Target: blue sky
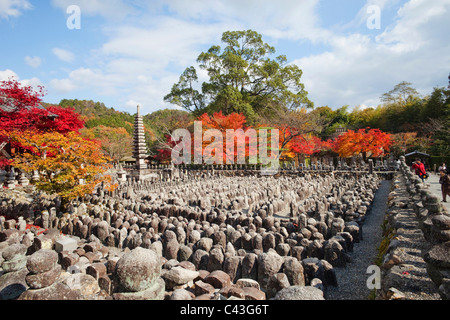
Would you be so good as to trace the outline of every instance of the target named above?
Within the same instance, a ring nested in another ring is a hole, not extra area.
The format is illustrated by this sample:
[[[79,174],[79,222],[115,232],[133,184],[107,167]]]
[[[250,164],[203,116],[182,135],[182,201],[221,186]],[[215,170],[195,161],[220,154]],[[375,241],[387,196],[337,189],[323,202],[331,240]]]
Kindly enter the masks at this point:
[[[185,68],[195,65],[198,54],[219,43],[223,31],[252,29],[263,35],[263,40],[276,48],[278,54],[286,55],[288,62],[297,64],[303,71],[302,80],[315,106],[327,105],[334,109],[344,105],[365,107],[378,105],[380,96],[402,81],[409,81],[423,95],[429,94],[435,86],[447,86],[450,69],[450,0],[281,0],[277,1],[255,0],[132,0],[0,0],[0,38],[3,45],[0,51],[0,80],[14,77],[25,84],[45,86],[47,92],[44,101],[57,104],[61,99],[85,99],[103,102],[109,107],[134,114],[137,103],[141,105],[144,114],[163,108],[176,108],[162,100]],[[77,5],[80,10],[80,29],[69,29],[66,22],[72,16],[66,12],[69,5]],[[200,80],[207,81],[207,74],[200,72]],[[379,21],[379,26],[368,27]]]

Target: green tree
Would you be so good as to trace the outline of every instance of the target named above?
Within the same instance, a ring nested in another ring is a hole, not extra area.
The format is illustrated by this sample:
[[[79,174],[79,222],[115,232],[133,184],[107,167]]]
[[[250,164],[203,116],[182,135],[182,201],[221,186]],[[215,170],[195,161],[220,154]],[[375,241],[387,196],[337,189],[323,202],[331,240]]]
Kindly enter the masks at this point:
[[[375,109],[371,108],[366,108],[362,109],[358,106],[359,107],[355,107],[349,115],[349,122],[351,129],[358,129],[370,127],[373,127],[372,123],[375,115]]]
[[[144,123],[152,129],[155,134],[160,135],[166,134],[168,132],[172,132],[177,129],[182,128],[187,128],[187,127],[193,119],[188,111],[173,109],[161,109],[146,115],[143,118]]]
[[[403,106],[419,98],[419,94],[417,90],[411,87],[412,83],[404,81],[396,85],[392,90],[388,92],[383,94],[380,99],[386,104],[398,104]]]
[[[350,115],[347,110],[348,106],[347,105],[337,109],[338,110],[333,110],[327,106],[321,107],[315,109],[310,112],[312,117],[316,119],[315,122],[322,124],[319,126],[322,130],[318,134],[321,139],[326,139],[333,135],[338,127],[348,128],[350,121]]]
[[[174,84],[170,93],[165,96],[165,101],[178,105],[191,112],[196,116],[206,112],[210,114],[221,111],[226,115],[233,113],[243,113],[250,123],[264,109],[269,105],[293,109],[314,105],[307,99],[307,94],[301,81],[302,71],[297,65],[287,63],[287,56],[281,55],[271,59],[275,52],[275,48],[264,42],[261,35],[251,30],[244,31],[228,31],[223,33],[222,42],[226,45],[223,49],[218,45],[214,45],[206,52],[202,52],[198,57],[197,61],[200,69],[207,71],[209,82],[203,82],[199,89],[197,70],[192,66],[186,69],[180,77],[178,83]]]
[[[446,103],[447,97],[447,90],[444,88],[434,88],[434,89],[431,95],[427,100],[424,108],[422,118],[426,121],[430,119],[436,119],[441,118],[439,119],[445,118],[448,114],[449,103]]]

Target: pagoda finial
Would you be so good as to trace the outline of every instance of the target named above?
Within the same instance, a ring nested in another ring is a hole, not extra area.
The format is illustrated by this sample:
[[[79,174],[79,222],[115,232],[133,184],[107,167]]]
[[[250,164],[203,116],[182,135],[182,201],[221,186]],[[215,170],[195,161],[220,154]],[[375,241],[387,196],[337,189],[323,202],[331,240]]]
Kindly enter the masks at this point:
[[[137,105],[137,115],[140,115],[140,105]]]

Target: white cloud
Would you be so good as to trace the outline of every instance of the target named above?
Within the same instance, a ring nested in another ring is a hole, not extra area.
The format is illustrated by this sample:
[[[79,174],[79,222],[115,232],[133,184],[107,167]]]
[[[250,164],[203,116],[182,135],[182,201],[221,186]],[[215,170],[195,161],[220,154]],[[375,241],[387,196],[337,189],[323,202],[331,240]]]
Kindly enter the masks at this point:
[[[23,10],[27,10],[32,9],[32,5],[26,0],[0,0],[0,19],[7,19],[10,17],[17,17],[21,15]]]
[[[134,100],[129,100],[125,103],[125,107],[131,110],[131,109],[135,108],[136,110],[137,106],[137,105],[141,105],[143,104]]]
[[[128,15],[136,13],[136,10],[132,6],[121,0],[52,0],[52,4],[57,7],[61,9],[65,12],[68,7],[72,5],[76,5],[80,7],[82,17],[84,15],[93,16],[98,15],[115,20],[120,20],[124,18]]]
[[[330,41],[331,49],[326,52],[299,59],[294,62],[304,71],[303,80],[310,97],[317,106],[326,105],[335,108],[348,104],[352,106],[358,105],[375,106],[380,103],[379,98],[382,94],[390,90],[401,81],[408,81],[423,94],[429,94],[435,86],[445,85],[450,67],[450,43],[442,40],[448,37],[447,33],[450,28],[450,21],[445,13],[450,9],[450,0],[437,0],[432,2],[421,0],[410,0],[398,12],[397,20],[383,31],[374,39],[368,36],[355,33],[347,36],[334,36]],[[435,81],[442,78],[441,82]]]
[[[179,20],[172,18],[161,18],[154,22],[155,26],[150,27],[120,26],[109,31],[114,33],[113,37],[102,45],[98,53],[102,59],[112,57],[118,63],[146,64],[153,69],[162,70],[171,63],[186,67],[190,65],[194,62],[201,51],[200,46],[209,44],[220,36],[223,30],[224,25],[212,25],[207,28],[203,25]]]
[[[20,78],[18,74],[12,70],[11,69],[8,69],[4,70],[0,70],[0,81],[4,81],[13,79],[17,81],[23,86],[30,86],[37,90],[38,86],[43,86],[43,84],[39,78],[34,77],[30,79],[26,79],[20,80]]]
[[[75,55],[71,52],[67,50],[59,48],[53,48],[52,51],[53,54],[57,56],[57,58],[65,62],[73,62],[75,58]]]
[[[34,77],[30,79],[25,79],[20,81],[20,83],[24,86],[30,86],[36,89],[37,89],[38,86],[43,86],[43,85],[42,81],[38,78],[36,77]]]
[[[33,68],[36,68],[40,66],[42,62],[42,59],[39,57],[38,56],[34,57],[26,56],[25,58],[25,62],[30,66]]]
[[[8,79],[12,78],[17,80],[19,78],[17,74],[13,71],[9,69],[5,69],[7,70],[0,70],[0,81],[10,80]]]
[[[377,37],[377,41],[392,46],[396,51],[403,52],[413,51],[430,44],[430,36],[432,39],[441,36],[448,36],[449,24],[448,13],[450,9],[450,0],[436,0],[431,3],[424,0],[411,0],[398,10],[399,22],[392,27],[388,28],[381,34]]]
[[[202,1],[202,0],[189,1],[179,0],[162,1],[168,8],[170,12],[175,14],[182,19],[193,20],[203,23],[220,23],[228,26],[228,29],[223,29],[220,31],[231,30],[241,30],[249,26],[260,33],[275,39],[287,39],[291,40],[306,39],[314,42],[321,41],[325,41],[331,34],[331,32],[320,27],[319,18],[316,12],[320,0],[304,0],[300,1],[284,0],[273,1],[271,0],[229,0],[225,1],[219,0]]]
[[[304,72],[302,79],[310,96],[317,106],[326,105],[335,108],[345,105],[377,106],[381,93],[391,90],[398,82],[405,80],[412,82],[417,89],[424,92],[437,85],[433,79],[441,78],[446,81],[450,67],[450,43],[444,41],[450,28],[450,20],[444,18],[448,13],[450,0],[410,0],[403,5],[392,22],[385,20],[385,11],[392,10],[401,0],[366,0],[364,5],[352,21],[341,28],[322,28],[318,14],[319,0],[292,1],[288,0],[275,1],[261,0],[216,0],[202,1],[164,0],[127,2],[123,1],[86,1],[52,0],[53,5],[64,10],[71,4],[80,5],[82,15],[100,15],[108,19],[122,19],[121,23],[107,23],[102,27],[107,39],[92,50],[85,66],[69,71],[66,76],[50,81],[52,88],[63,93],[85,90],[117,101],[117,106],[135,112],[137,101],[147,113],[163,107],[173,107],[162,100],[187,66],[194,65],[199,53],[206,50],[213,44],[220,44],[220,38],[223,31],[251,29],[260,32],[266,42],[276,45],[277,40],[285,40],[310,44],[327,44],[328,51],[304,57],[294,61]],[[367,23],[367,8],[371,5],[377,5],[382,12],[382,28],[377,36],[361,34],[355,31]],[[58,57],[64,61],[73,61],[76,57],[69,51],[56,48],[61,51]],[[200,82],[208,79],[205,71],[199,71]],[[142,12],[137,12],[138,7],[146,7]]]
[[[123,20],[120,24],[106,24],[102,30],[109,38],[96,49],[91,50],[91,55],[88,61],[93,68],[80,68],[69,72],[65,78],[51,80],[52,87],[59,92],[69,92],[74,90],[93,89],[97,93],[111,91],[113,96],[117,97],[122,105],[128,107],[138,101],[144,109],[148,108],[175,107],[164,102],[163,97],[170,92],[172,85],[177,82],[182,71],[187,67],[194,65],[199,54],[214,44],[220,44],[221,34],[227,30],[242,30],[252,28],[267,37],[296,39],[305,38],[317,41],[330,35],[327,31],[315,27],[317,19],[314,9],[319,0],[307,0],[300,2],[285,0],[275,2],[266,0],[262,1],[251,0],[247,1],[234,0],[224,1],[217,0],[205,1],[158,0],[150,3],[142,1],[133,3],[122,1],[86,1],[52,0],[53,5],[64,10],[71,4],[80,5],[81,15],[100,15],[106,18],[114,18],[113,12],[122,12],[122,20],[132,14],[132,19]],[[207,80],[206,72],[199,71],[200,82]],[[146,7],[142,13],[136,14],[136,9],[140,6]]]
[[[69,79],[52,79],[50,82],[50,86],[58,93],[69,93],[77,89],[77,87],[73,81]]]
[[[120,84],[119,78],[112,75],[106,75],[99,69],[94,70],[87,68],[79,68],[69,73],[68,78],[60,79],[54,79],[50,81],[50,85],[59,93],[66,93],[77,90],[94,89],[100,94],[113,95],[118,92],[118,87]]]

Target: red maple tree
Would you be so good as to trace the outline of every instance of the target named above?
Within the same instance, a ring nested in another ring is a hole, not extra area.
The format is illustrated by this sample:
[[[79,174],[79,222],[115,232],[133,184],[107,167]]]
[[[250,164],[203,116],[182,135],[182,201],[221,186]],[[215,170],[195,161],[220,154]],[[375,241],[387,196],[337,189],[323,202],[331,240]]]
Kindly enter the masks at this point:
[[[380,157],[386,154],[389,150],[392,143],[392,139],[391,135],[378,129],[365,128],[367,129],[360,129],[356,131],[350,130],[338,137],[335,142],[335,147],[334,151],[339,154],[340,157],[350,157],[354,155],[363,155],[364,159],[368,155],[375,157]]]
[[[16,79],[10,78],[9,80],[5,80],[0,82],[0,103],[4,105],[6,104],[19,110],[30,107],[36,107],[42,102],[41,98],[45,95],[43,86],[39,86],[37,91],[30,86],[22,86]]]
[[[9,139],[9,134],[28,131],[34,131],[35,133],[56,132],[63,134],[71,132],[77,132],[84,126],[84,122],[74,110],[70,108],[64,108],[57,106],[49,106],[47,109],[41,106],[44,91],[43,87],[39,86],[37,91],[30,86],[23,86],[16,80],[11,79],[0,82],[0,106],[0,129],[4,134],[0,136],[0,144],[10,141],[12,149],[19,148],[27,151],[27,147]],[[0,154],[0,169],[11,164],[11,160],[6,158],[4,154]]]

